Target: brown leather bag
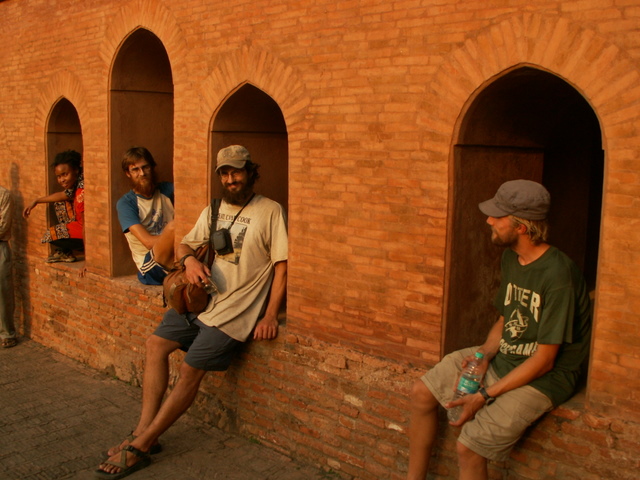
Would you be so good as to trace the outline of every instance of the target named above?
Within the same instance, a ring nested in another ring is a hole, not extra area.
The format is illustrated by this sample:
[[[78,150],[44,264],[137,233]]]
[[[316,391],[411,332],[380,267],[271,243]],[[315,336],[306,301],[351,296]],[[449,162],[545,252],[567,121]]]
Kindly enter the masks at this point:
[[[184,264],[180,262],[175,262],[173,267],[169,272],[163,281],[163,299],[164,305],[174,309],[180,314],[190,312],[196,314],[201,313],[206,307],[210,299],[210,295],[199,285],[189,283],[186,278]],[[195,252],[196,259],[211,268],[216,253],[209,242],[199,247]],[[220,199],[213,199],[211,206],[210,235],[215,230],[220,203]]]

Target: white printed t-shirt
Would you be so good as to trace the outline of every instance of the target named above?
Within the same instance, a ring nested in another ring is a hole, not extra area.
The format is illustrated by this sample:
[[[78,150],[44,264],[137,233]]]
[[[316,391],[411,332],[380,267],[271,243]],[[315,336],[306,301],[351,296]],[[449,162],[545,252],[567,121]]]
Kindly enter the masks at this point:
[[[217,256],[211,269],[211,279],[218,286],[219,294],[213,296],[206,309],[197,318],[206,325],[216,327],[234,339],[244,342],[250,335],[257,321],[263,313],[273,277],[275,263],[287,260],[288,250],[288,240],[285,214],[281,204],[257,194],[242,211],[230,230],[234,252],[221,256]],[[210,204],[201,213],[194,227],[183,239],[181,243],[195,249],[209,241],[210,231],[209,224]],[[217,228],[228,228],[234,217],[243,207],[229,204],[222,201],[218,215]]]

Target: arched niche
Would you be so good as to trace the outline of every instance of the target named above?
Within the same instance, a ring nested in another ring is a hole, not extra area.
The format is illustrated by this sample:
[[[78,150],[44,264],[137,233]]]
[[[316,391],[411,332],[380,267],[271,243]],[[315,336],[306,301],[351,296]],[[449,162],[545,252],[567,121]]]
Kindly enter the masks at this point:
[[[220,196],[221,188],[219,179],[215,172],[216,158],[219,150],[229,145],[236,144],[244,145],[249,151],[254,162],[260,164],[260,178],[255,187],[256,192],[277,201],[287,209],[288,201],[288,137],[284,117],[279,106],[269,95],[252,85],[246,84],[235,91],[220,108],[214,119],[211,135],[211,190],[214,197]]]
[[[52,166],[55,156],[59,153],[68,150],[74,150],[83,155],[83,141],[80,120],[76,109],[70,101],[65,98],[61,98],[53,107],[49,116],[46,127],[47,187],[48,195],[62,190],[57,181]],[[54,210],[51,206],[48,213],[48,225],[51,226],[57,223]]]
[[[112,273],[116,276],[136,273],[136,271],[127,242],[121,230],[115,207],[116,201],[130,189],[130,184],[121,167],[122,154],[131,146],[144,146],[152,153],[158,165],[157,170],[159,181],[173,181],[173,138],[174,100],[172,72],[167,53],[160,39],[148,30],[138,29],[127,38],[119,50],[114,61],[111,76],[110,105],[111,173],[112,208],[111,223],[112,247]]]
[[[486,218],[478,209],[478,203],[492,197],[504,181],[521,178],[535,180],[545,185],[551,193],[550,242],[569,255],[584,272],[590,291],[595,288],[601,214],[604,159],[599,121],[590,105],[575,88],[556,75],[532,67],[520,67],[501,76],[482,89],[470,105],[462,120],[457,144],[454,148],[453,197],[449,235],[448,274],[443,351],[447,353],[459,348],[482,343],[497,315],[492,303],[499,284],[501,248],[492,245]]]

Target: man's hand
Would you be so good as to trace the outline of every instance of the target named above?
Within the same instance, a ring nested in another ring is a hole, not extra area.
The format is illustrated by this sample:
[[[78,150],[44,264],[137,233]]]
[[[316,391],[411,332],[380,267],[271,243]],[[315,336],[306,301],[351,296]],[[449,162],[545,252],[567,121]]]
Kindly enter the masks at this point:
[[[187,280],[192,284],[200,285],[202,281],[208,279],[210,275],[210,271],[208,267],[199,261],[193,256],[190,256],[185,259],[184,263],[185,269],[185,276]]]
[[[481,361],[480,360],[478,372],[479,372],[483,378],[485,374],[489,367],[490,361],[485,355]],[[464,358],[461,365],[461,370],[464,370],[468,364],[472,361],[476,361],[475,352],[474,353]],[[455,386],[457,387],[460,375],[457,382],[456,380]]]
[[[267,340],[276,338],[278,331],[278,322],[276,317],[269,316],[265,316],[258,322],[254,331],[253,340]]]
[[[468,421],[474,418],[477,412],[486,404],[484,397],[479,393],[466,395],[456,400],[449,402],[444,407],[448,409],[462,404],[463,409],[457,422],[449,424],[456,426],[461,426]]]

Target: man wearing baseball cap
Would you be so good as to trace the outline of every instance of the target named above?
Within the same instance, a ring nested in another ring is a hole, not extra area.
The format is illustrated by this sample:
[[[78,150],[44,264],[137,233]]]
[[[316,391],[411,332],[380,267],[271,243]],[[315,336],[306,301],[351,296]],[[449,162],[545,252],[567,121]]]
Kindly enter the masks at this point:
[[[569,399],[574,393],[582,364],[588,354],[591,328],[590,301],[584,280],[578,268],[566,255],[547,243],[547,215],[550,205],[550,194],[543,185],[529,180],[512,180],[501,185],[494,197],[479,204],[480,209],[487,217],[492,243],[505,247],[501,264],[501,284],[494,301],[499,318],[490,331],[484,344],[454,352],[446,356],[413,385],[408,480],[425,480],[432,448],[436,440],[439,404],[447,408],[462,406],[462,414],[453,425],[462,427],[456,444],[461,479],[487,479],[487,460],[504,461],[527,427],[543,414]],[[484,377],[478,392],[452,401],[457,379],[465,365],[474,357],[476,352],[483,353],[481,367]]]
[[[281,204],[254,193],[254,185],[259,176],[257,167],[245,146],[233,145],[220,150],[217,156],[216,170],[222,185],[222,198],[214,231],[225,230],[224,245],[215,246],[217,254],[211,269],[194,257],[194,250],[210,241],[211,204],[203,210],[194,227],[183,239],[177,250],[177,256],[185,267],[187,280],[192,284],[213,283],[218,289],[203,312],[198,315],[187,313],[182,315],[171,309],[166,312],[161,323],[147,341],[142,408],[137,426],[121,443],[107,452],[108,457],[95,473],[98,478],[121,478],[149,465],[149,455],[160,450],[158,439],[191,405],[198,391],[200,383],[207,371],[223,371],[228,368],[238,346],[249,339],[259,340],[276,338],[278,330],[278,314],[286,289],[288,241],[285,215]],[[186,352],[177,383],[163,402],[169,380],[168,356],[178,348]]]

